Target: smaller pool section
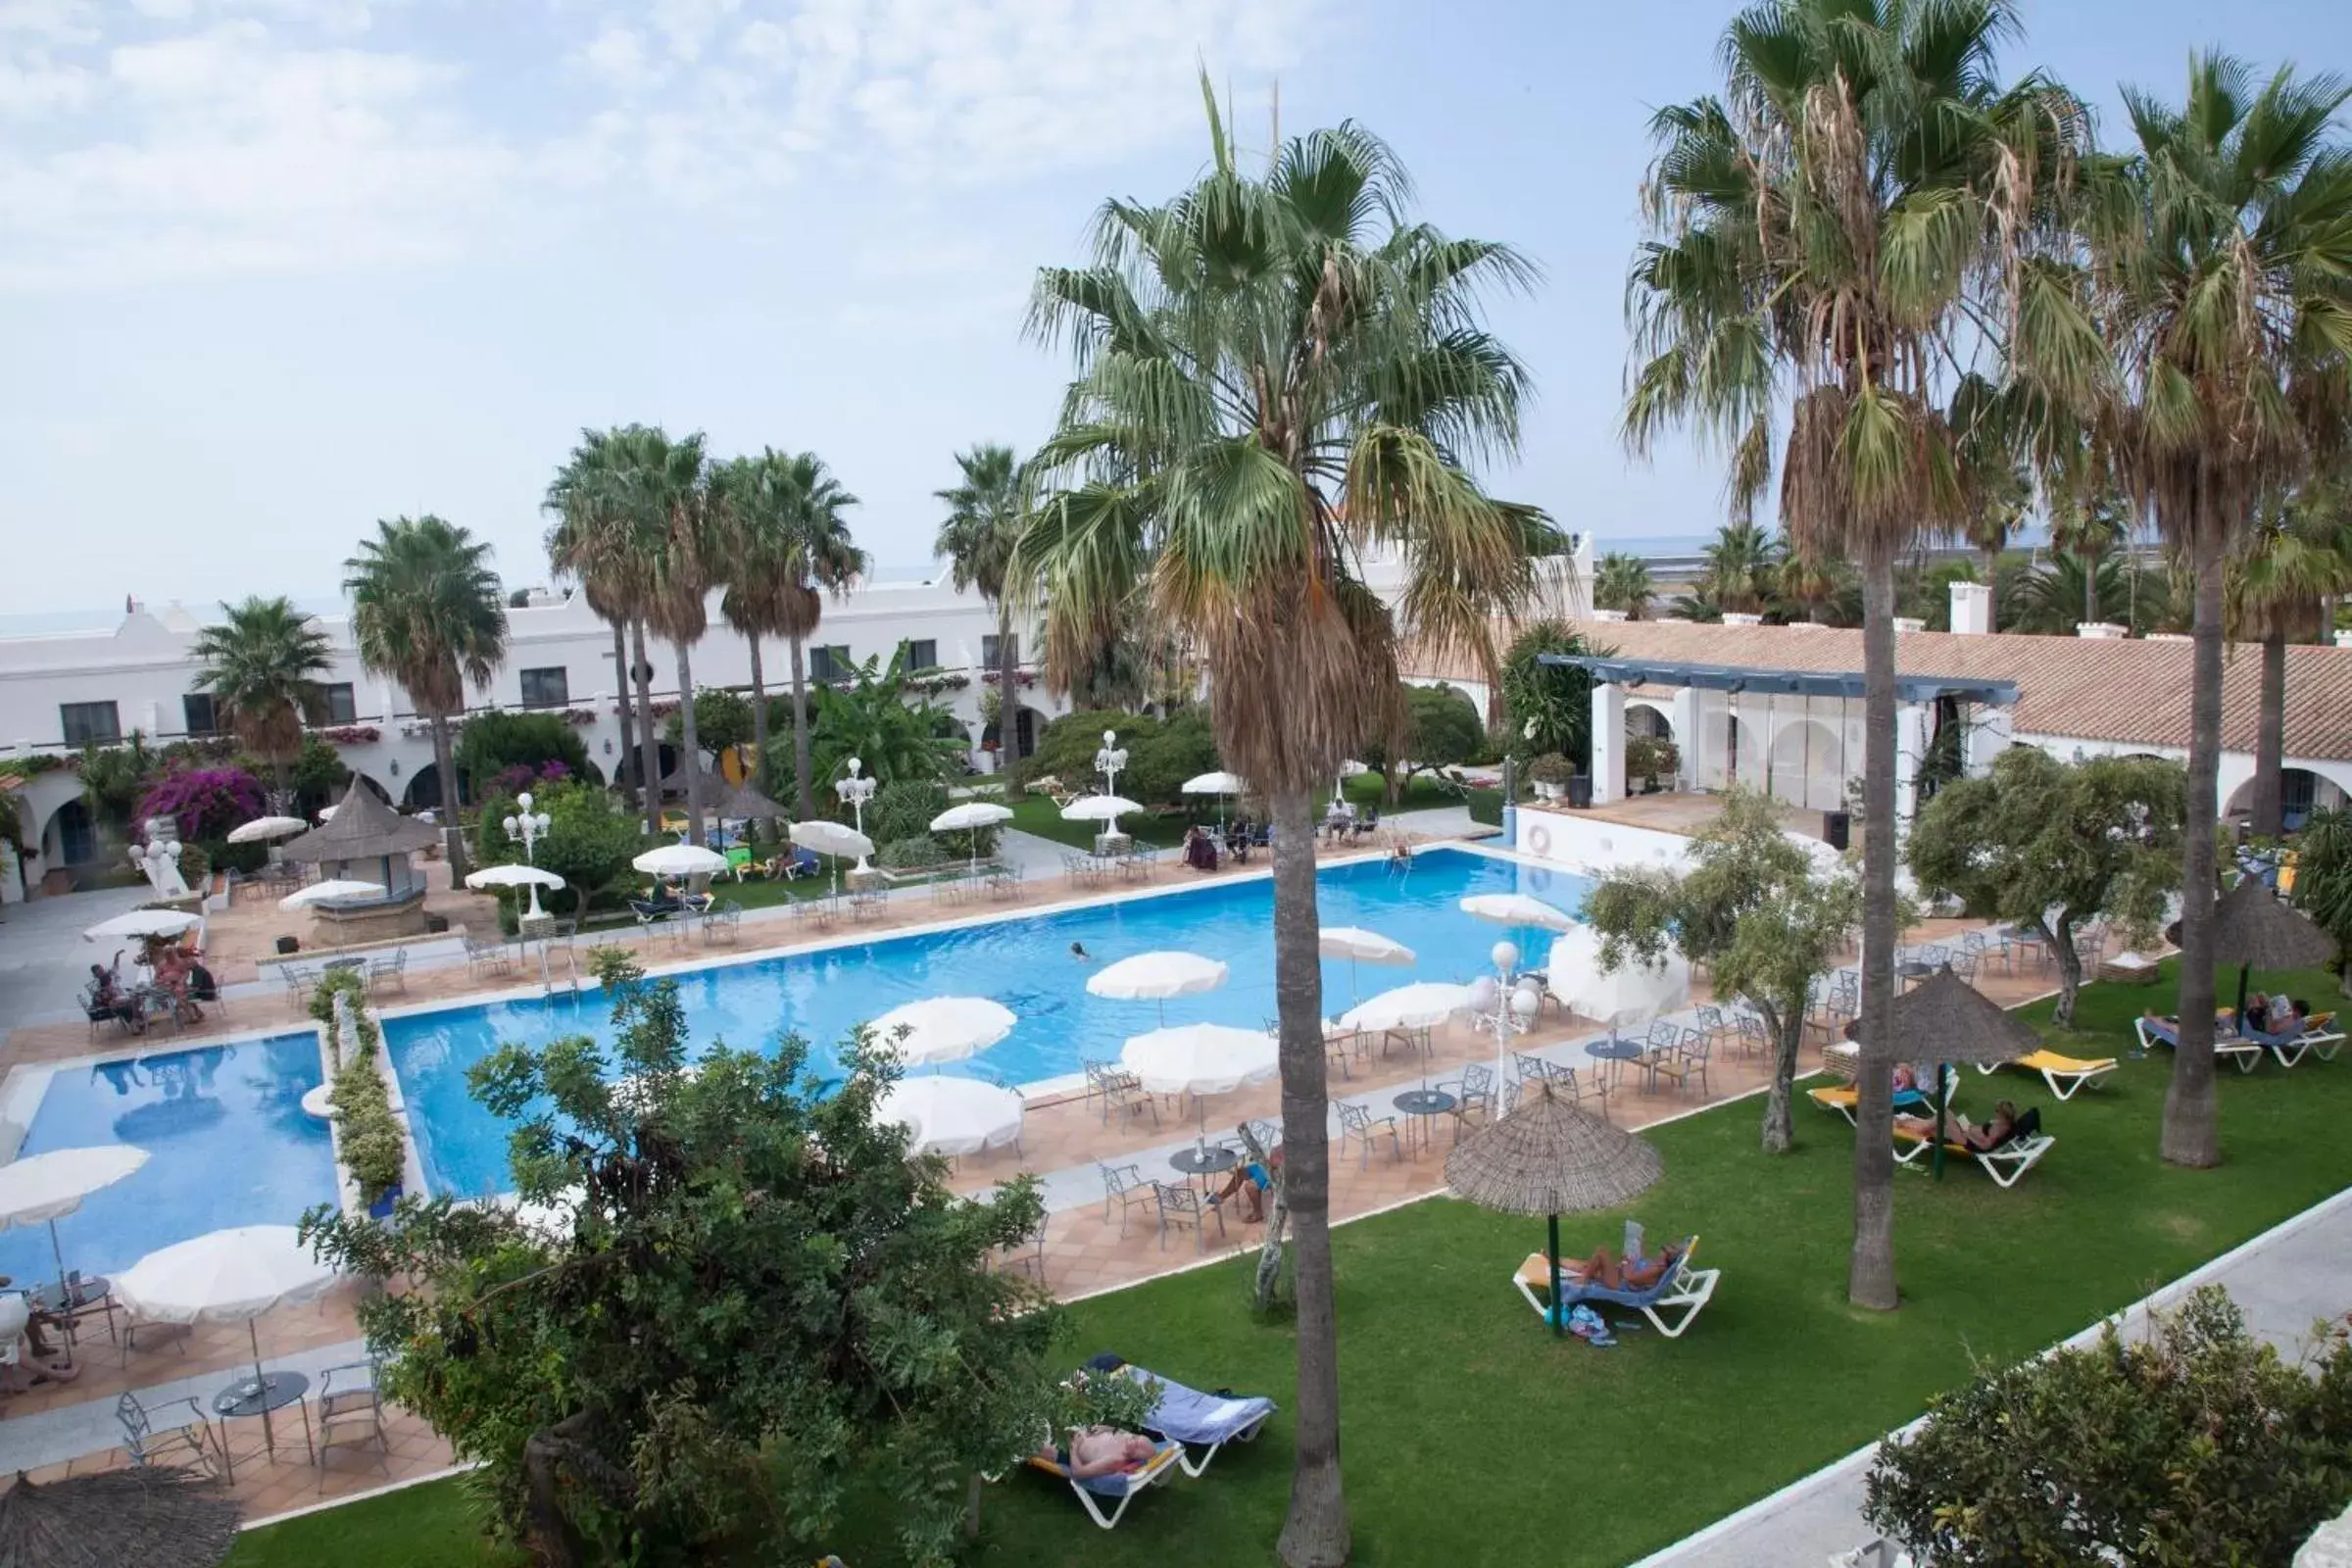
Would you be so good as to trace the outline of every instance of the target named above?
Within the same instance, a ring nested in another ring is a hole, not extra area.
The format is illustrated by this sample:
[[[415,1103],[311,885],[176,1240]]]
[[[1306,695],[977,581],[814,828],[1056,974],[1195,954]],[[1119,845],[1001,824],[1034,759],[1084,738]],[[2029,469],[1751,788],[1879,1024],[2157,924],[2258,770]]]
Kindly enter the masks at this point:
[[[810,1068],[821,1077],[838,1072],[836,1046],[855,1024],[905,1003],[939,995],[989,996],[1020,1019],[1009,1038],[949,1073],[978,1068],[1019,1084],[1076,1075],[1084,1058],[1116,1058],[1125,1039],[1163,1021],[1159,1004],[1095,998],[1084,985],[1099,965],[1155,949],[1182,949],[1224,960],[1231,970],[1225,988],[1165,1004],[1166,1023],[1208,1021],[1256,1029],[1275,1014],[1271,882],[1261,879],[1214,882],[1188,890],[698,969],[677,975],[691,1046],[769,1050],[789,1031],[810,1041]],[[1467,981],[1491,971],[1490,951],[1506,934],[1522,945],[1528,965],[1543,963],[1550,939],[1540,932],[1509,931],[1459,912],[1464,895],[1521,891],[1579,913],[1591,883],[1567,871],[1450,848],[1424,852],[1404,873],[1376,858],[1324,868],[1317,877],[1321,923],[1368,927],[1413,948],[1417,962],[1407,968],[1323,963],[1325,1011],[1344,1011],[1350,1000],[1415,981]],[[435,1193],[473,1198],[509,1190],[508,1128],[469,1096],[466,1070],[504,1042],[538,1046],[571,1033],[612,1040],[606,999],[589,994],[441,1009],[385,1020],[384,1030],[428,1181]]]
[[[88,1273],[118,1272],[150,1251],[217,1229],[266,1223],[294,1224],[308,1206],[335,1200],[336,1190],[327,1126],[302,1111],[300,1098],[321,1081],[318,1036],[305,1034],[58,1068],[35,1112],[21,1154],[96,1145],[124,1144],[146,1149],[152,1157],[135,1175],[88,1197],[76,1211],[57,1221],[67,1266]],[[22,1281],[55,1277],[49,1228],[43,1224],[0,1232],[0,1272]]]

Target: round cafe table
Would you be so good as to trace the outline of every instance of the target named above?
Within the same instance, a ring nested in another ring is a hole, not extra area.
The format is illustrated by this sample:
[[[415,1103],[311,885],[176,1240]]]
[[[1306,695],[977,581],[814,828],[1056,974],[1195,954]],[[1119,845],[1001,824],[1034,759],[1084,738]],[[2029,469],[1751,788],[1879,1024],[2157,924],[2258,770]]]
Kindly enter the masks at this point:
[[[1240,1154],[1225,1145],[1198,1145],[1178,1152],[1169,1159],[1170,1167],[1188,1179],[1202,1179],[1202,1186],[1207,1186],[1205,1178],[1226,1173],[1240,1163]]]
[[[311,1383],[306,1374],[283,1370],[268,1373],[258,1386],[252,1377],[243,1378],[220,1391],[212,1400],[212,1408],[221,1425],[221,1450],[233,1483],[233,1461],[228,1456],[227,1424],[229,1420],[262,1417],[266,1447],[270,1459],[274,1462],[274,1433],[270,1413],[292,1404],[301,1411],[307,1452],[317,1458],[307,1405],[303,1402]]]
[[[1457,1098],[1442,1091],[1421,1089],[1398,1094],[1393,1101],[1394,1108],[1408,1118],[1408,1126],[1415,1134],[1414,1140],[1419,1148],[1427,1148],[1435,1141],[1431,1118],[1451,1112],[1459,1103]]]
[[[1640,1062],[1645,1048],[1642,1043],[1625,1039],[1613,1038],[1605,1041],[1589,1044],[1584,1048],[1590,1057],[1610,1063],[1613,1084],[1621,1083],[1624,1066],[1630,1062]]]

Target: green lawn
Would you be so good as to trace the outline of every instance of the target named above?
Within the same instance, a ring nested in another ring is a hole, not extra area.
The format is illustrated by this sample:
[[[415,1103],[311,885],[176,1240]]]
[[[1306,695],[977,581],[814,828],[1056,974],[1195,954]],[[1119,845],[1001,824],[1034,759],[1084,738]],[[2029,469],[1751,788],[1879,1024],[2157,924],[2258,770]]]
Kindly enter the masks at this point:
[[[1092,849],[1100,823],[1064,820],[1050,798],[1032,793],[1015,802],[1003,802],[1015,812],[1010,827],[1079,849]],[[1182,842],[1190,820],[1182,815],[1140,814],[1122,817],[1119,825],[1142,845],[1157,848],[1172,847]],[[1206,815],[1213,820],[1213,808]]]
[[[2169,1056],[2134,1063],[2062,1106],[2033,1078],[1967,1079],[1963,1102],[1981,1111],[2000,1097],[2037,1105],[2059,1145],[2016,1191],[2002,1192],[1972,1167],[1942,1180],[1897,1171],[1897,1246],[1905,1307],[1883,1317],[1844,1305],[1852,1135],[1843,1122],[1800,1105],[1800,1149],[1777,1161],[1755,1152],[1756,1103],[1740,1102],[1654,1131],[1667,1175],[1637,1206],[1652,1234],[1702,1232],[1702,1261],[1725,1270],[1714,1303],[1680,1342],[1630,1331],[1608,1351],[1551,1340],[1507,1282],[1510,1269],[1541,1242],[1541,1226],[1436,1200],[1336,1231],[1348,1495],[1360,1564],[1449,1564],[1464,1561],[1463,1531],[1477,1530],[1479,1561],[1619,1564],[1669,1543],[1906,1420],[1982,1357],[2012,1360],[2044,1347],[2352,1182],[2352,1147],[2338,1133],[2352,1100],[2352,1054],[2334,1064],[2222,1075],[2224,1166],[2204,1173],[2167,1169],[2155,1156]],[[990,1494],[976,1560],[995,1564],[1267,1562],[1288,1493],[1287,1415],[1256,1446],[1220,1454],[1207,1476],[1140,1498],[1115,1534],[1097,1532],[1062,1487],[1023,1472]],[[1265,1391],[1291,1402],[1291,1335],[1249,1317],[1241,1266],[1225,1264],[1071,1308],[1072,1359],[1105,1348],[1200,1387]],[[373,1508],[321,1516],[344,1561],[451,1565],[488,1560],[451,1529],[448,1488],[423,1488]],[[2165,989],[2089,988],[2062,1047],[2122,1054],[2130,1018]],[[307,1561],[299,1525],[247,1537],[234,1563]],[[837,1546],[856,1568],[895,1560],[870,1523]],[[1569,1220],[1572,1246],[1617,1241],[1620,1214]],[[2333,981],[2307,973],[2285,987],[2320,1001]]]

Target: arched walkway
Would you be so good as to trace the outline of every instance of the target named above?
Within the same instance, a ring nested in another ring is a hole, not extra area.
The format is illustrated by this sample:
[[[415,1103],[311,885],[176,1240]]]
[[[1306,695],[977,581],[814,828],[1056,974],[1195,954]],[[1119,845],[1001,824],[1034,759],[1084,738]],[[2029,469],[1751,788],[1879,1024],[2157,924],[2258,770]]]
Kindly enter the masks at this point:
[[[39,839],[40,851],[45,864],[51,867],[82,866],[93,862],[98,855],[98,840],[94,824],[83,802],[74,797],[66,801],[55,809],[43,827]]]
[[[1721,790],[1737,784],[1762,788],[1765,760],[1756,731],[1750,723],[1734,713],[1717,711],[1704,714],[1699,726],[1703,739],[1695,763],[1686,756],[1686,768],[1694,766],[1696,781],[1701,790]]]
[[[444,805],[443,792],[437,763],[427,763],[412,774],[402,802],[409,810],[436,808]],[[461,776],[459,794],[461,805],[472,804],[471,793]]]
[[[633,743],[612,770],[611,780],[613,784],[631,789],[638,788],[638,752]],[[657,742],[657,759],[661,777],[667,778],[676,772],[678,752],[665,742]],[[779,734],[771,733],[770,748],[780,748],[778,756],[790,759],[793,741],[790,730],[788,726]]]
[[[1785,721],[1775,734],[1771,750],[1770,790],[1775,797],[1805,809],[1832,810],[1842,806],[1841,757],[1837,735],[1828,725],[1808,717]]]
[[[2315,808],[2342,807],[2346,800],[2346,791],[2332,780],[2313,770],[2294,766],[2281,768],[2282,825],[2289,832],[2299,830]],[[2224,808],[2225,818],[2251,815],[2255,780],[2249,777],[2230,793]]]

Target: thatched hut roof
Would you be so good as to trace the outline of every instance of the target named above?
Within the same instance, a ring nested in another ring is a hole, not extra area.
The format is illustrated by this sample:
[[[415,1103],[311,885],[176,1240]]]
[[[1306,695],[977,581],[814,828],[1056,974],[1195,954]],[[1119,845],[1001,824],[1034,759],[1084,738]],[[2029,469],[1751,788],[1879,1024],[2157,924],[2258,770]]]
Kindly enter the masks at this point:
[[[95,1472],[38,1485],[20,1475],[0,1497],[0,1568],[212,1568],[225,1558],[237,1536],[238,1509],[222,1489],[193,1471],[160,1466]]]
[[[2279,899],[2263,880],[2249,875],[2217,902],[2214,923],[2215,963],[2225,966],[2242,966],[2268,971],[2323,967],[2335,961],[2336,942],[2327,931]]]
[[[441,831],[430,824],[398,814],[356,775],[328,822],[287,842],[280,853],[285,859],[309,862],[340,862],[406,854],[429,847],[440,840]]]
[[[2041,1049],[2041,1039],[2030,1025],[1960,978],[1946,964],[1893,1003],[1894,1060],[1993,1065],[2013,1060]]]
[[[1653,1146],[1558,1097],[1547,1083],[1540,1096],[1460,1142],[1447,1157],[1446,1173],[1448,1186],[1462,1198],[1502,1213],[1541,1215],[1613,1208],[1625,1203],[1653,1184],[1662,1172],[1662,1161]]]
[[[732,786],[712,808],[720,819],[747,819],[789,818],[791,814],[748,781]]]

